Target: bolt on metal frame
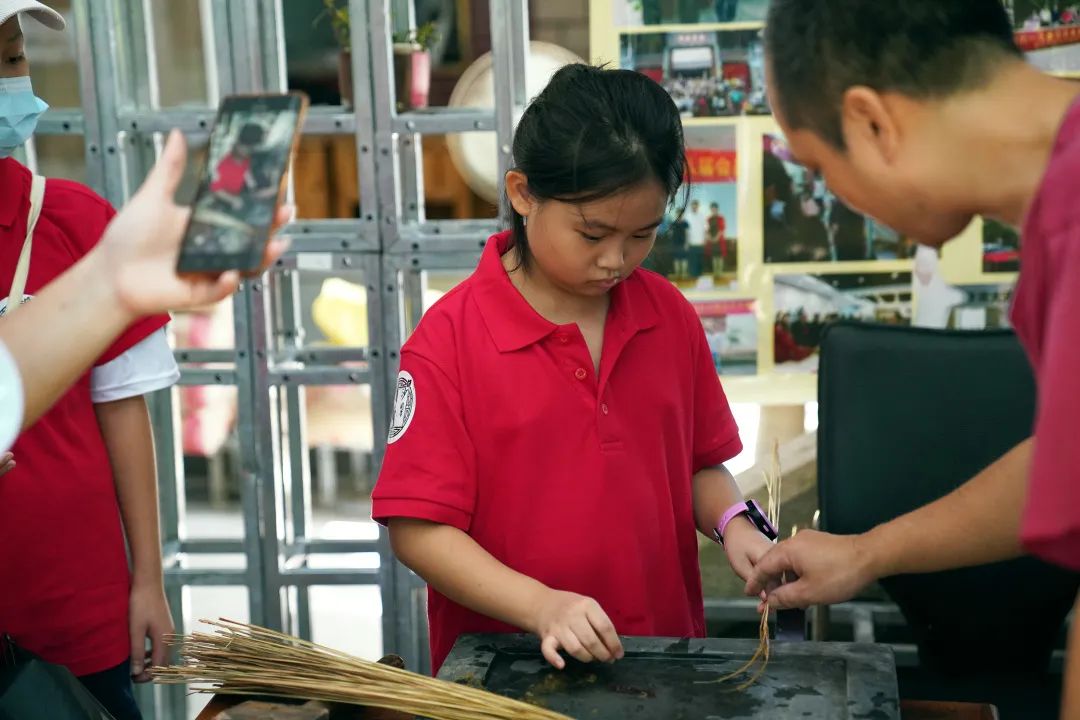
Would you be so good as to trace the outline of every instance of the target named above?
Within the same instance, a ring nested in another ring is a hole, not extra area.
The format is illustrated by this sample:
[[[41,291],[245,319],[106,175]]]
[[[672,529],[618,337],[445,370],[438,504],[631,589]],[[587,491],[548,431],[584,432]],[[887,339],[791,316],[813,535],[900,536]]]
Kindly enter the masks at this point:
[[[501,172],[513,165],[510,149],[514,124],[525,104],[525,65],[528,45],[527,0],[489,0],[496,92],[496,111],[435,109],[397,114],[390,24],[402,30],[416,25],[411,0],[350,0],[352,54],[355,108],[313,107],[302,132],[355,136],[361,213],[357,220],[296,221],[281,231],[294,239],[289,253],[265,276],[245,282],[234,299],[235,347],[227,350],[176,349],[183,385],[236,385],[238,392],[239,472],[244,538],[196,539],[185,536],[185,487],[177,392],[164,390],[150,400],[156,439],[166,589],[178,630],[187,631],[185,588],[196,586],[239,586],[247,588],[251,621],[311,638],[310,587],[329,585],[378,585],[381,590],[384,650],[402,654],[415,670],[428,671],[424,583],[394,560],[383,528],[377,540],[325,540],[311,537],[311,493],[303,405],[304,386],[371,384],[375,470],[380,467],[400,347],[422,312],[422,272],[431,269],[470,269],[497,223],[492,220],[428,222],[423,212],[422,135],[495,130]],[[206,142],[221,96],[233,93],[278,92],[286,88],[281,0],[199,0],[209,95],[205,108],[161,108],[153,20],[155,0],[71,0],[82,109],[52,109],[41,120],[38,135],[84,135],[88,183],[117,207],[123,204],[147,174],[169,129],[178,128],[194,143]],[[361,273],[368,292],[369,346],[365,348],[305,347],[301,322],[299,273],[313,269]],[[188,716],[183,687],[142,687],[138,696],[147,719],[179,720]],[[311,568],[310,556],[378,552],[379,568]],[[247,562],[243,568],[207,569],[189,566],[191,557],[227,553],[241,554]]]

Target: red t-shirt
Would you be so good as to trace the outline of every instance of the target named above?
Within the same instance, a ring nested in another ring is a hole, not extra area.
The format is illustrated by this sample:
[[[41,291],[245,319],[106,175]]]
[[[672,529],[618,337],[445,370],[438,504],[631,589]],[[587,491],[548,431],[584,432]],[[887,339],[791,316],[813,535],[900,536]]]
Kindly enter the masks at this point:
[[[727,461],[741,451],[741,442],[709,350],[699,317],[675,287],[656,274],[638,269],[612,291],[599,378],[577,325],[555,326],[534,311],[512,285],[499,259],[511,243],[506,233],[490,241],[474,274],[433,306],[403,348],[390,441],[373,497],[373,518],[411,517],[450,525],[466,532],[502,563],[553,588],[587,595],[598,601],[623,635],[702,637],[705,631],[691,480],[695,472]],[[432,590],[429,605],[432,666],[437,671],[460,634],[516,630],[466,609]]]
[[[35,424],[20,436],[13,448],[17,467],[0,478],[0,633],[10,633],[22,646],[81,675],[105,670],[121,663],[130,653],[128,622],[129,572],[111,467],[90,396],[89,372]],[[85,187],[68,181],[49,179],[35,234],[25,294],[33,296],[95,246],[114,212],[107,202]],[[27,169],[11,158],[0,160],[0,290],[6,302],[25,237],[31,175]],[[166,324],[168,317],[154,317],[135,324],[108,350],[98,363],[114,359]]]
[[[214,192],[224,192],[234,195],[240,194],[244,188],[245,177],[251,165],[251,158],[239,158],[230,154],[221,160],[216,169],[216,175],[209,189]]]
[[[1069,110],[1060,131],[1044,177],[1024,224],[1020,275],[1012,311],[1012,322],[1032,362],[1038,385],[1038,407],[1034,436],[1034,454],[1030,470],[1028,498],[1022,525],[1022,540],[1027,551],[1072,570],[1080,570],[1080,384],[1080,203],[1075,195],[1080,176],[1080,101]]]

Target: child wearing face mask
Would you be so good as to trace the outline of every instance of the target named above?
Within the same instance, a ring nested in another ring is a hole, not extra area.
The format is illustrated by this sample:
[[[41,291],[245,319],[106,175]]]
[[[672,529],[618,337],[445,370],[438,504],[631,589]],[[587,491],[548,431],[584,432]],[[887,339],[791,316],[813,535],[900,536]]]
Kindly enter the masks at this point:
[[[173,385],[180,376],[164,333],[167,315],[145,318],[129,328],[50,411],[20,436],[0,466],[0,620],[0,633],[10,634],[17,644],[49,661],[68,667],[117,720],[137,720],[141,717],[133,698],[132,680],[145,681],[148,658],[158,665],[167,659],[163,636],[174,629],[163,590],[152,432],[144,395]],[[64,28],[63,16],[35,0],[0,0],[0,43],[5,61],[0,68],[0,299],[0,316],[12,313],[79,260],[95,245],[115,213],[108,203],[86,187],[65,180],[40,178],[10,156],[30,137],[47,105],[33,94],[19,16],[29,17],[56,31]],[[131,568],[125,550],[125,539],[131,551]]]

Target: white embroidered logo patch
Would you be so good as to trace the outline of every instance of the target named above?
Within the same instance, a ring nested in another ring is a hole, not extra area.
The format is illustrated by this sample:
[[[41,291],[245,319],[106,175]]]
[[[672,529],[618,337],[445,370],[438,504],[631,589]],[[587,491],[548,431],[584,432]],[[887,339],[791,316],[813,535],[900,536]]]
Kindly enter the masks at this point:
[[[8,302],[8,298],[4,297],[0,302],[0,317],[6,316],[7,312]],[[24,294],[23,299],[20,305],[25,304],[33,299],[34,295]]]
[[[408,429],[415,414],[417,400],[414,380],[409,372],[402,370],[397,377],[393,409],[387,443],[392,444],[401,438]]]

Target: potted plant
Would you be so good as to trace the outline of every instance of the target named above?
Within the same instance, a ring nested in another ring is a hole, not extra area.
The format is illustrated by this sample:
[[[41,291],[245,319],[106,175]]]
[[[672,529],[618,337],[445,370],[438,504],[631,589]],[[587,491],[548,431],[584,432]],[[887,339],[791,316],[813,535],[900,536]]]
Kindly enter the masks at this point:
[[[343,105],[350,108],[353,103],[353,90],[350,25],[348,5],[348,0],[323,0],[324,11],[317,20],[328,18],[335,38],[340,48],[338,60],[338,74],[339,90]]]
[[[396,34],[392,37],[395,80],[398,112],[427,107],[431,74],[430,48],[438,41],[438,32],[435,23],[429,22],[408,32]],[[353,106],[353,91],[350,23],[348,0],[323,0],[324,11],[320,18],[328,18],[335,37],[341,49],[339,56],[339,88],[343,105],[349,107]]]
[[[431,64],[430,49],[438,41],[438,32],[434,22],[429,22],[405,33],[394,34],[393,41],[394,71],[396,82],[397,111],[402,112],[413,109],[427,108],[428,104],[431,76]]]

